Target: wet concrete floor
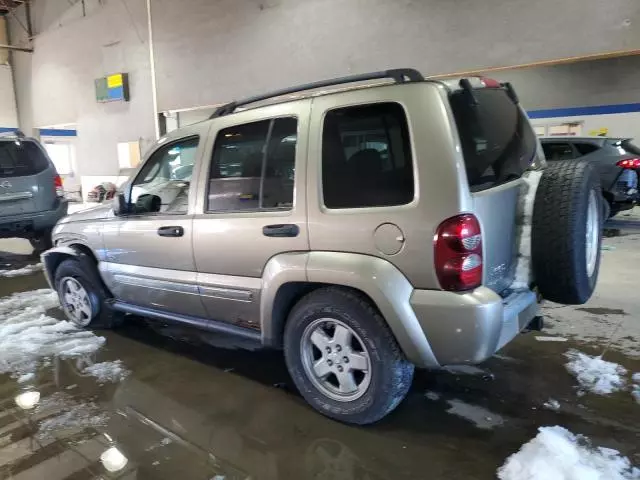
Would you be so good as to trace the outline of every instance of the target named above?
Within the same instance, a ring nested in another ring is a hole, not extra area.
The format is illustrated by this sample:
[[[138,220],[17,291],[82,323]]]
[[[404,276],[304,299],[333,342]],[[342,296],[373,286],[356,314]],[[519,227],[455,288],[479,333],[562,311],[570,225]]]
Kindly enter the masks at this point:
[[[217,479],[492,479],[507,457],[535,436],[540,426],[560,425],[589,437],[594,444],[618,449],[636,465],[640,464],[640,408],[627,390],[607,396],[578,395],[576,380],[566,372],[564,353],[572,347],[593,355],[603,349],[596,343],[537,341],[534,333],[523,335],[479,368],[453,372],[418,371],[407,399],[385,420],[368,427],[345,426],[315,413],[295,391],[279,352],[240,350],[230,340],[132,317],[120,330],[100,332],[107,342],[94,358],[52,359],[25,385],[0,374],[0,479]],[[118,359],[131,373],[122,382],[101,384],[83,372],[83,363]],[[0,297],[47,286],[41,273],[12,279],[0,279]],[[110,474],[98,458],[113,445],[129,460],[126,467]],[[38,391],[46,408],[26,411],[17,407],[14,398],[26,388]],[[42,437],[42,421],[59,416],[69,411],[89,421],[61,424]],[[630,372],[640,372],[640,360],[612,349],[606,359],[623,364]],[[15,269],[35,261],[31,257],[0,254],[0,264],[8,263]],[[542,407],[551,397],[561,403],[557,412]],[[595,308],[618,308],[601,297]],[[50,314],[62,319],[60,311],[52,310]]]

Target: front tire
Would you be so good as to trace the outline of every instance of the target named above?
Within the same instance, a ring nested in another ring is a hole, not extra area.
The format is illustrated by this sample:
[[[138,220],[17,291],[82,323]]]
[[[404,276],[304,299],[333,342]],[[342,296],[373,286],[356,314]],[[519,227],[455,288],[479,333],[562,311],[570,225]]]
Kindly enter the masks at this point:
[[[350,290],[334,287],[315,290],[300,300],[290,313],[285,329],[284,344],[286,364],[296,386],[307,402],[322,414],[343,422],[364,425],[379,420],[395,409],[406,395],[410,387],[415,367],[406,360],[390,330],[381,316],[365,298]]]
[[[55,272],[54,283],[63,310],[68,320],[79,328],[113,328],[121,322],[121,315],[106,308],[105,302],[108,298],[107,292],[93,273],[86,270],[89,266],[89,261],[83,257],[70,258],[61,262]]]

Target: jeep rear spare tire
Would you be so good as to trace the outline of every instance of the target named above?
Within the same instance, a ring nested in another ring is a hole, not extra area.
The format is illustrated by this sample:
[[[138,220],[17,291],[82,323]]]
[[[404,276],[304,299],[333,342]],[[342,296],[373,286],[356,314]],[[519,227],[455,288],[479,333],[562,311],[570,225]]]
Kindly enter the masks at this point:
[[[602,223],[601,188],[598,174],[589,163],[580,161],[562,161],[553,163],[543,172],[536,194],[532,218],[531,261],[534,279],[543,297],[551,301],[566,304],[584,304],[591,296],[595,288],[599,270],[602,233]]]

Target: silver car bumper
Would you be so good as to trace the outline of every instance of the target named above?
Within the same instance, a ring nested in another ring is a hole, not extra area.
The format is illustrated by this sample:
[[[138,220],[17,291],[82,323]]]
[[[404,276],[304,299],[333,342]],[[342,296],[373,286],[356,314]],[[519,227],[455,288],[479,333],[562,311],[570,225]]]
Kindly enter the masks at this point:
[[[513,293],[505,299],[486,287],[480,287],[474,291],[462,293],[428,290],[414,290],[410,299],[410,303],[421,326],[437,362],[441,365],[466,364],[475,364],[486,360],[510,341],[538,315],[538,305],[536,295],[528,290]]]

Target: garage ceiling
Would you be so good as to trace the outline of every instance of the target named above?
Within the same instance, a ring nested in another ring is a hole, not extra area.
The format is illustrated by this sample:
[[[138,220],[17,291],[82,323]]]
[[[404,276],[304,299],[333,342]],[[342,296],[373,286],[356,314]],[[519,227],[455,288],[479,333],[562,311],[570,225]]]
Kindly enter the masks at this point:
[[[0,15],[4,15],[7,14],[9,10],[17,7],[24,3],[24,0],[0,0]]]

